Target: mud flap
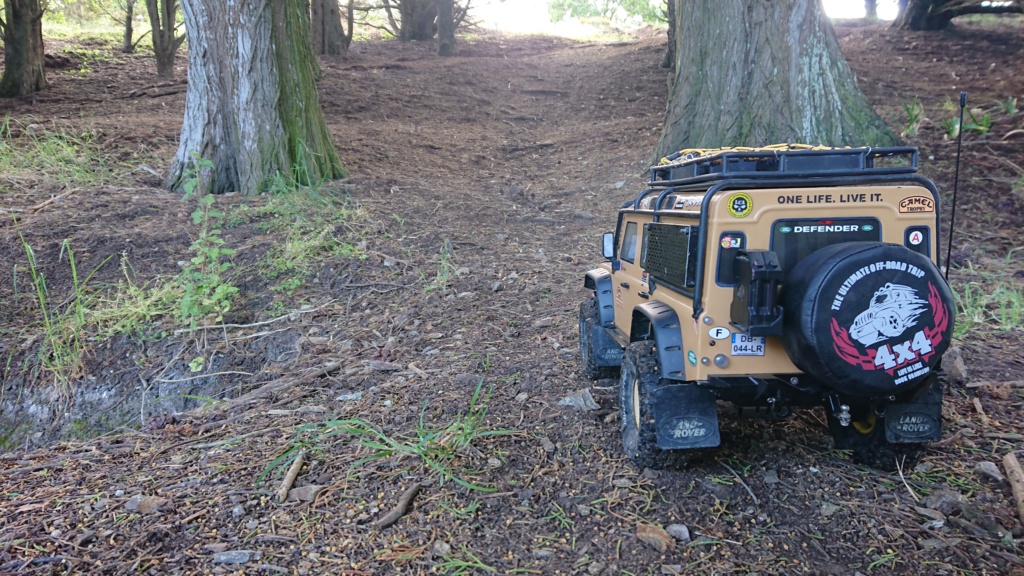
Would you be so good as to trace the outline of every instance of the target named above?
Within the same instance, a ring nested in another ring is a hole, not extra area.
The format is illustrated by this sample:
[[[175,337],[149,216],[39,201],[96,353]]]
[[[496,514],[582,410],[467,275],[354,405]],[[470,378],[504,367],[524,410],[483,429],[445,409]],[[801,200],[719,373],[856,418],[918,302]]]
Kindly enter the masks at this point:
[[[594,364],[598,366],[621,366],[624,351],[614,339],[609,334],[607,329],[599,326],[592,327],[591,336],[593,348]]]
[[[693,384],[660,386],[653,394],[651,403],[655,422],[658,447],[665,450],[716,447],[721,443],[717,417],[716,397],[706,389]]]
[[[933,372],[919,392],[908,403],[892,404],[886,408],[885,425],[886,440],[891,443],[918,443],[936,441],[941,438],[942,428],[941,422],[942,402],[942,380]]]

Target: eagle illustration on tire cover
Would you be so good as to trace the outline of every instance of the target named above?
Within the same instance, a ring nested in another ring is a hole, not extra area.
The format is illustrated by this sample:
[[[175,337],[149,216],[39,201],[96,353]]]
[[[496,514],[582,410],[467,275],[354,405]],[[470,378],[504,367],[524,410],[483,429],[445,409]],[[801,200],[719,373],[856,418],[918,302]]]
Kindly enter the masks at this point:
[[[798,263],[787,277],[783,294],[784,324],[783,344],[795,365],[838,391],[858,396],[886,396],[913,389],[935,367],[952,340],[954,302],[950,289],[930,259],[899,245],[874,242],[853,242],[824,247]]]

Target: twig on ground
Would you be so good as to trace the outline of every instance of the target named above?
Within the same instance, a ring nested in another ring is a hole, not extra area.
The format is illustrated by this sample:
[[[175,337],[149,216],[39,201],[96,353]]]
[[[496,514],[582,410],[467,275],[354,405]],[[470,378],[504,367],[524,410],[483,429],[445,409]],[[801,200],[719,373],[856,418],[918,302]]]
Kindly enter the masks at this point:
[[[1016,501],[1019,519],[1024,525],[1024,472],[1019,461],[1013,452],[1008,452],[1003,459],[1003,464],[1007,474],[1007,478],[1011,485],[1013,495]]]
[[[294,460],[282,482],[281,486],[278,491],[277,496],[278,502],[282,503],[287,500],[288,494],[298,475],[304,462],[304,452],[300,452]]]
[[[759,500],[752,490],[738,474],[735,470],[734,470],[726,463],[722,462],[722,464],[726,469],[730,471],[737,480],[746,490],[752,498],[755,505],[759,505]]]
[[[78,189],[72,188],[63,193],[53,197],[47,200],[26,209],[25,211],[34,213],[38,211],[52,203],[64,198],[74,193]]]
[[[903,470],[903,465],[905,460],[898,459],[896,460],[897,470],[900,478],[915,502],[920,502],[920,497],[916,494],[907,481],[904,475]]]
[[[384,529],[396,523],[400,518],[406,514],[409,506],[421,488],[421,484],[417,482],[403,493],[395,507],[385,515],[375,522],[376,529]]]

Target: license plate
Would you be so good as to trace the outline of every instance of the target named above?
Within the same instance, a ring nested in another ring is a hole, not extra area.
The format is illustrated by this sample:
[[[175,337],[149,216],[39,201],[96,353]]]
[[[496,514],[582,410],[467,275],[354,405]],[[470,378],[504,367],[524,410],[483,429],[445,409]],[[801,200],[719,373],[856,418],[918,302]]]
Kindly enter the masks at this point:
[[[765,337],[751,337],[744,334],[733,333],[731,343],[731,356],[765,356]]]

